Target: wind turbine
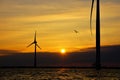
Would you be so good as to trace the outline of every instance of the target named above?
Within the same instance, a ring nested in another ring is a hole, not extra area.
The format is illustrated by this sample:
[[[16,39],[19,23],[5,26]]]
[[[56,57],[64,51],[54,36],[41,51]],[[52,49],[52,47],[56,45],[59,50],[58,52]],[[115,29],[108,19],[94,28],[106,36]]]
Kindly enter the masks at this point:
[[[35,46],[34,51],[35,51],[34,54],[34,67],[38,67],[36,65],[36,49],[37,47],[41,49],[39,45],[37,43],[36,36],[36,32],[35,30],[34,41],[32,43],[27,46],[28,47],[29,47],[34,44],[34,48]]]
[[[101,61],[100,58],[101,60],[100,55],[100,0],[96,0],[96,70],[100,70],[101,68]],[[92,15],[94,3],[94,0],[92,0],[91,10],[90,19],[90,24],[91,34],[92,32],[92,23],[91,25],[92,19]]]

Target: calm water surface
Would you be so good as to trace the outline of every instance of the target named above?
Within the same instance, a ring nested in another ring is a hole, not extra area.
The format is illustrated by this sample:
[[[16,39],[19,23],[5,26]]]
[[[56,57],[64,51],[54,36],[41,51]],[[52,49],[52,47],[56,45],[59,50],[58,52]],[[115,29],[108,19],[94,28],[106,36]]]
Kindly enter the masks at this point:
[[[103,69],[99,71],[99,72],[93,69],[77,69],[71,68],[73,69],[65,68],[36,68],[38,69],[32,68],[4,68],[0,69],[0,80],[120,80],[120,69]]]

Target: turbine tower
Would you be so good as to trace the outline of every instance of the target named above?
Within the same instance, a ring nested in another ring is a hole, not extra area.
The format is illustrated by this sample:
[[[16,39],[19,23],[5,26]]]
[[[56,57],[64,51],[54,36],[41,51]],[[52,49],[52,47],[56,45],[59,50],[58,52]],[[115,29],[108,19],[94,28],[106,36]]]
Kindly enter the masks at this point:
[[[96,0],[96,70],[100,70],[101,68],[101,61],[100,58],[101,60],[100,55],[100,0]],[[92,14],[93,10],[94,0],[92,0],[91,12],[90,17],[90,25],[91,31],[92,29],[91,25],[92,19]],[[92,30],[91,32],[92,34]]]
[[[29,47],[34,44],[34,67],[37,67],[37,63],[36,60],[37,62],[36,53],[36,49],[37,47],[41,49],[39,45],[37,43],[36,36],[36,32],[35,30],[34,41],[32,43],[27,46],[28,47]]]

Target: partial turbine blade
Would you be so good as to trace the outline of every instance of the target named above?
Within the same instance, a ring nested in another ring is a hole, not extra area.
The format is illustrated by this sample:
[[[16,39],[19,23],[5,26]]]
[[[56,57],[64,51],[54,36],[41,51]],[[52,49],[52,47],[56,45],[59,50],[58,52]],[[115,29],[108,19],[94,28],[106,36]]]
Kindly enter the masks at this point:
[[[34,41],[35,43],[36,41],[36,32],[35,30]]]
[[[29,47],[33,44],[35,43],[33,42],[26,47]]]
[[[37,43],[36,45],[37,47],[41,49],[41,48]]]
[[[92,0],[91,10],[90,17],[90,26],[91,36],[92,34],[92,16],[94,3],[94,0]]]

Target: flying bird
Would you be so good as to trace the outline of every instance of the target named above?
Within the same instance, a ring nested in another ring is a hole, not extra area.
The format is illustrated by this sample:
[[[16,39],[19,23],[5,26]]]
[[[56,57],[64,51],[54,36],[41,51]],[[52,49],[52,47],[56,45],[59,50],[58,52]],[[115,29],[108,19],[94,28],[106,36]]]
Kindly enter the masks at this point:
[[[79,31],[78,30],[74,30],[75,34],[76,32],[77,39],[79,39]]]
[[[80,33],[76,30],[74,30],[75,33]]]

